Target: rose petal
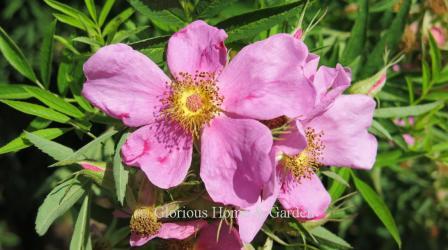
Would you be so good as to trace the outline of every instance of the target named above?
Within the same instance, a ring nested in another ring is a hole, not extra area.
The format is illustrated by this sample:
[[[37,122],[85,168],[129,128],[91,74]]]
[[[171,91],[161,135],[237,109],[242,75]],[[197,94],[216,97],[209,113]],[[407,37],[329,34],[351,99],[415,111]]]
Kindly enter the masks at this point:
[[[201,229],[199,236],[195,244],[195,250],[242,250],[243,245],[235,228],[231,228],[223,221],[219,229],[219,222],[215,222]]]
[[[207,225],[207,222],[203,220],[196,220],[192,221],[183,221],[175,222],[163,223],[161,228],[158,234],[157,233],[157,237],[165,239],[175,239],[182,240],[187,238],[193,235],[199,231],[202,228]]]
[[[182,130],[178,130],[174,125],[165,124],[159,126],[151,125],[145,126],[137,130],[130,135],[122,148],[122,153],[125,164],[139,167],[143,170],[150,181],[155,185],[161,188],[169,188],[180,184],[184,179],[191,163],[192,155],[192,141],[191,137],[183,133]]]
[[[121,119],[127,126],[136,127],[151,123],[160,106],[160,102],[159,98],[164,92],[169,79],[159,67],[144,55],[128,46],[124,44],[114,44],[102,48],[95,53],[84,65],[84,72],[87,79],[83,87],[82,94],[87,99],[95,106],[114,118]]]
[[[233,119],[222,116],[216,118],[211,121],[210,125],[204,128],[201,141],[201,170],[200,175],[211,198],[216,202],[235,205],[241,207],[246,207],[254,204],[263,191],[263,187],[274,171],[268,155],[272,145],[272,137],[269,129],[257,121],[245,119]]]
[[[225,31],[206,24],[204,21],[199,20],[194,22],[172,35],[168,43],[167,56],[168,65],[172,74],[176,75],[181,72],[186,72],[194,75],[196,71],[215,72],[220,72],[226,63],[227,59],[227,50],[224,44],[224,40],[228,37]]]
[[[281,135],[279,140],[275,140],[273,148],[277,156],[278,153],[283,153],[288,155],[293,156],[301,152],[305,148],[307,144],[305,135],[302,125],[299,121],[293,121],[290,125],[291,128],[286,133]]]
[[[307,220],[318,219],[324,217],[327,209],[331,201],[331,198],[318,177],[313,173],[310,178],[302,178],[298,183],[290,174],[284,178],[283,183],[278,199],[284,209],[289,211],[296,219],[303,220]]]
[[[377,149],[377,141],[375,137],[367,132],[371,124],[375,107],[375,102],[371,97],[364,95],[342,95],[336,99],[333,105],[326,112],[310,121],[304,126],[313,128],[318,132],[323,131],[322,141],[325,147],[322,156],[322,163],[326,165],[344,166],[363,169],[371,169],[375,161]]]
[[[293,118],[307,113],[313,105],[315,93],[313,88],[304,75],[303,69],[308,53],[307,47],[303,42],[285,34],[277,34],[265,40],[254,43],[243,48],[233,59],[218,78],[218,84],[220,88],[220,92],[224,97],[222,108],[226,111],[234,115],[246,118],[251,118],[261,120],[269,120],[284,115]]]

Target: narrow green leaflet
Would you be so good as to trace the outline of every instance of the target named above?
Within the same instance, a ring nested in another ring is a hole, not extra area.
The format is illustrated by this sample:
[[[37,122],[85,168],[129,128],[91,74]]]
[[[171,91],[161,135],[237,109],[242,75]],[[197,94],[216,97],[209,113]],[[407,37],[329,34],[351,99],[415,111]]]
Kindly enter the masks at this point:
[[[85,0],[85,3],[90,15],[92,18],[92,19],[96,21],[97,19],[97,14],[94,0]]]
[[[181,19],[168,10],[156,11],[152,10],[147,6],[139,0],[130,0],[129,2],[133,8],[143,15],[149,18],[153,24],[159,28],[164,31],[177,31],[187,24]]]
[[[199,18],[210,18],[215,16],[221,12],[224,8],[237,1],[235,0],[214,0],[210,2],[204,10],[202,10],[198,17]]]
[[[48,108],[38,105],[30,103],[18,101],[5,100],[1,100],[0,102],[1,102],[15,109],[24,113],[40,117],[49,120],[55,121],[61,123],[66,123],[70,121],[69,117],[63,114]]]
[[[34,82],[38,82],[36,76],[33,70],[20,49],[2,28],[0,26],[0,50],[7,61],[19,72],[24,76]]]
[[[331,247],[331,249],[350,249],[354,248],[343,239],[323,227],[319,226],[321,227],[316,227],[314,228],[310,231],[316,238],[319,242],[319,244],[322,244],[326,246]]]
[[[0,99],[27,99],[32,97],[32,95],[25,90],[25,87],[28,87],[28,85],[16,84],[0,84]]]
[[[382,124],[375,120],[373,120],[372,123],[371,129],[373,129],[375,130],[389,140],[393,140],[392,136],[390,134],[386,128],[381,125]]]
[[[75,163],[82,160],[86,159],[87,155],[92,151],[96,150],[98,146],[100,146],[107,140],[117,132],[117,131],[113,130],[109,130],[103,134],[87,144],[66,158],[50,166],[61,166]]]
[[[374,117],[379,118],[394,118],[401,117],[416,116],[424,114],[443,105],[443,102],[435,102],[431,103],[412,106],[394,107],[386,108],[382,108],[375,110]]]
[[[71,104],[67,102],[62,98],[46,90],[35,88],[31,88],[25,87],[25,90],[31,94],[37,99],[48,106],[49,107],[55,110],[75,118],[81,119],[85,116],[84,115],[78,108]]]
[[[54,159],[58,161],[62,160],[73,154],[74,151],[70,148],[63,145],[47,139],[41,136],[25,131],[26,137],[27,139],[43,152],[50,156]]]
[[[129,171],[125,167],[122,162],[121,153],[120,154],[122,146],[125,142],[129,134],[130,133],[125,133],[121,138],[118,143],[116,149],[113,162],[113,174],[115,182],[115,186],[117,198],[121,205],[123,205],[124,199],[126,193],[126,189],[128,181]]]
[[[0,148],[0,154],[10,153],[11,152],[15,152],[33,145],[28,139],[27,140],[26,134],[23,133],[18,137]],[[49,129],[44,129],[38,130],[31,132],[33,134],[49,140],[55,139],[56,138],[71,130],[70,128],[47,128]]]
[[[429,41],[430,49],[431,64],[432,72],[432,78],[434,79],[438,79],[442,68],[442,56],[437,44],[431,32],[428,32]]]
[[[72,237],[70,244],[70,250],[84,250],[88,249],[88,245],[90,240],[89,219],[90,221],[90,195],[86,195],[84,199],[80,210],[77,217],[73,232]]]
[[[45,33],[43,42],[40,51],[40,74],[43,85],[44,85],[47,89],[50,84],[51,73],[52,67],[53,54],[54,40],[54,36],[56,24],[57,20],[54,20],[48,27]]]
[[[364,199],[372,209],[385,226],[392,236],[401,249],[401,242],[400,235],[393,217],[387,206],[377,193],[368,185],[360,179],[352,172],[351,176],[352,175],[356,188]]]
[[[103,36],[105,36],[112,33],[115,33],[118,27],[124,22],[131,16],[133,15],[134,11],[132,8],[128,8],[112,19],[105,27],[103,31]]]
[[[341,64],[348,65],[352,63],[362,52],[364,48],[367,31],[368,19],[368,12],[369,14],[368,7],[368,0],[357,0],[359,7],[357,13],[357,17],[354,25],[351,31],[351,34],[348,42],[345,48],[343,55],[341,59]]]
[[[150,48],[141,50],[140,52],[141,52],[147,56],[153,61],[157,64],[160,64],[164,62],[165,50],[165,48],[163,47],[153,47],[155,48]]]
[[[89,26],[85,28],[94,28],[95,24],[82,12],[67,5],[54,0],[44,0],[45,3],[51,7],[73,18],[78,20],[85,25]]]
[[[62,23],[66,24],[71,26],[82,30],[86,30],[86,29],[82,23],[77,19],[67,15],[55,13],[53,15],[56,19]]]
[[[344,192],[347,186],[340,182],[341,181],[334,180],[329,190],[329,193],[333,201],[334,201],[341,197],[341,196]],[[338,169],[337,173],[344,181],[348,182],[350,178],[350,169],[346,168],[342,168]]]
[[[37,215],[35,228],[37,233],[42,236],[46,233],[48,229],[54,221],[65,213],[82,197],[86,194],[86,190],[88,185],[89,185],[89,181],[84,178],[73,178],[57,186],[48,194],[43,203],[39,208]]]
[[[106,0],[100,13],[100,15],[98,21],[98,25],[101,27],[104,23],[112,7],[115,2],[115,0]]]
[[[269,29],[276,25],[297,17],[299,11],[302,7],[304,1],[297,1],[291,3],[279,6],[262,9],[232,17],[216,24],[217,27],[225,29],[229,36],[226,42],[229,43],[241,40],[252,38],[261,32]]]

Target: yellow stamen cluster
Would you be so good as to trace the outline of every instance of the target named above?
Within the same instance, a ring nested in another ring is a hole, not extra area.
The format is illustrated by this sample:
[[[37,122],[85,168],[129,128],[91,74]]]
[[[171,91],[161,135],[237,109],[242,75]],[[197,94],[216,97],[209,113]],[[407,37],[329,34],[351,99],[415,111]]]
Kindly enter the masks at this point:
[[[195,248],[193,239],[191,237],[190,239],[182,240],[170,240],[166,241],[164,250],[165,249],[168,250],[192,250]]]
[[[161,227],[161,223],[158,220],[153,207],[142,207],[135,209],[132,215],[130,222],[130,231],[140,236],[149,236],[157,234]]]
[[[321,165],[322,158],[322,154],[325,147],[321,139],[323,135],[323,132],[318,133],[312,128],[306,128],[305,132],[307,143],[307,147],[300,153],[292,157],[285,155],[283,157],[281,163],[286,170],[289,170],[292,175],[299,181],[303,178],[310,178],[312,174],[316,172]]]
[[[166,98],[162,99],[162,103],[166,108],[161,112],[177,123],[186,131],[196,138],[198,138],[201,130],[205,124],[208,124],[220,111],[220,106],[224,98],[219,95],[215,80],[215,74],[207,72],[198,72],[193,76],[188,73],[179,73],[179,76],[174,79],[170,86],[170,92]]]

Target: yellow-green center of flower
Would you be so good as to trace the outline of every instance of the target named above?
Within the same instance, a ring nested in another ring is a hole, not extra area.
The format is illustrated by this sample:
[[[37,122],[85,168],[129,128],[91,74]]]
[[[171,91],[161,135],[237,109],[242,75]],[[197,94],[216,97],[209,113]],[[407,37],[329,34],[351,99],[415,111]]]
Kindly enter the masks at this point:
[[[193,76],[188,73],[180,73],[172,82],[170,86],[171,91],[168,96],[161,101],[166,107],[162,112],[178,124],[193,136],[198,138],[201,130],[203,126],[209,123],[220,111],[220,105],[222,104],[223,98],[219,95],[214,73],[204,72],[200,72]]]
[[[281,162],[282,166],[287,170],[299,181],[303,178],[310,178],[318,169],[321,165],[322,158],[322,154],[325,147],[321,139],[323,135],[323,132],[317,133],[313,128],[306,128],[305,132],[307,143],[307,147],[303,151],[298,154],[294,156],[283,155]]]
[[[132,215],[130,222],[130,231],[140,236],[149,236],[157,234],[160,229],[162,224],[159,222],[153,207],[142,207],[135,209]]]

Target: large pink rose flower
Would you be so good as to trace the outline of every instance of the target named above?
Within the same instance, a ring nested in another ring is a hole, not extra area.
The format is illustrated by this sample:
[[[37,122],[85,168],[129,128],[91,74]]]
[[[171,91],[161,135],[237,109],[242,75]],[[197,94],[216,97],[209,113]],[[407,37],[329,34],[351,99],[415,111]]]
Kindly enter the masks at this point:
[[[304,43],[286,34],[279,34],[243,48],[227,66],[227,50],[223,42],[227,36],[224,31],[208,25],[202,21],[195,21],[172,36],[168,42],[167,61],[172,78],[168,77],[158,66],[144,55],[124,44],[109,45],[100,49],[83,65],[87,80],[81,93],[97,107],[109,115],[122,120],[125,125],[139,128],[129,136],[122,149],[123,161],[128,165],[140,167],[152,183],[162,188],[169,188],[180,184],[184,179],[191,163],[193,143],[200,143],[201,157],[200,175],[213,201],[244,207],[254,204],[262,193],[265,183],[271,178],[274,167],[269,155],[272,145],[271,130],[256,120],[268,120],[282,115],[297,117],[308,112],[314,101],[313,89],[309,83],[297,80],[297,75],[303,75],[303,66],[309,53]]]
[[[238,221],[241,238],[245,242],[250,242],[260,229],[270,212],[276,200],[280,202],[284,209],[289,211],[291,215],[300,221],[318,219],[324,217],[331,200],[330,196],[316,174],[317,169],[323,166],[342,166],[361,169],[371,169],[375,162],[377,147],[377,142],[374,136],[367,132],[372,122],[375,103],[373,99],[366,95],[340,95],[350,85],[351,77],[350,71],[339,65],[334,68],[322,66],[318,69],[319,56],[310,54],[305,69],[306,78],[315,88],[317,95],[313,110],[300,118],[294,119],[287,117],[281,117],[265,122],[269,126],[274,129],[288,125],[280,139],[275,141],[271,156],[277,160],[276,173],[272,177],[273,189],[272,195],[266,199],[259,199],[255,204],[241,212]]]

